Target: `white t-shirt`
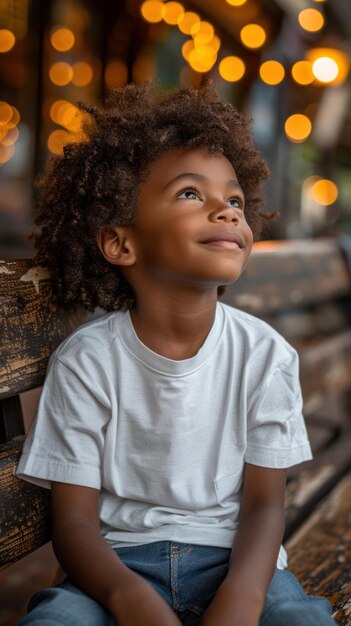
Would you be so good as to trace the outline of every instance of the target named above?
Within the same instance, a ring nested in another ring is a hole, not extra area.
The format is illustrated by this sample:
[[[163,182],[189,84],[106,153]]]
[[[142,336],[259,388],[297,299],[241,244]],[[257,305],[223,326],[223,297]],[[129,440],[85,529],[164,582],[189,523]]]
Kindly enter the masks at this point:
[[[113,312],[81,327],[62,343],[51,358],[36,420],[25,443],[17,474],[21,478],[49,488],[51,480],[101,489],[100,512],[102,534],[113,547],[141,544],[164,540],[231,548],[238,522],[244,462],[271,468],[283,468],[312,458],[301,410],[302,405],[296,352],[279,334],[262,320],[218,302],[214,323],[201,349],[190,359],[175,361],[158,355],[141,343],[135,332],[128,312]],[[281,549],[277,567],[286,567],[285,551]]]

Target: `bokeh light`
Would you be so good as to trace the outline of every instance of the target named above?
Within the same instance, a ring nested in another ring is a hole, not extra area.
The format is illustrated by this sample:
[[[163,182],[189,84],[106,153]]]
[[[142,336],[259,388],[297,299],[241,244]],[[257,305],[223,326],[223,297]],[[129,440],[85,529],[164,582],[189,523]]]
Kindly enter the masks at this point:
[[[164,4],[163,18],[166,23],[170,25],[176,25],[180,22],[183,15],[185,11],[183,5],[180,3],[172,0]]]
[[[245,65],[243,61],[239,57],[235,56],[229,56],[222,59],[219,65],[219,73],[223,79],[229,82],[235,82],[241,79],[245,72]]]
[[[85,62],[77,62],[72,65],[73,73],[72,82],[75,86],[82,87],[86,86],[92,82],[93,76],[93,68],[89,63]]]
[[[13,145],[8,146],[1,143],[0,144],[0,165],[2,165],[9,161],[13,156],[15,152],[15,146]]]
[[[259,73],[262,80],[266,83],[270,85],[275,85],[280,83],[283,79],[285,75],[285,70],[282,64],[275,60],[267,60],[260,66]]]
[[[141,4],[141,11],[143,18],[147,21],[151,23],[157,23],[162,21],[165,11],[165,7],[164,3],[160,0],[147,0]]]
[[[189,35],[191,34],[193,26],[197,23],[201,21],[199,15],[194,12],[184,12],[180,19],[179,18],[178,26],[179,30],[183,33]]]
[[[16,40],[15,36],[12,31],[11,31],[7,29],[0,29],[0,53],[4,53],[8,52],[12,49],[15,44]]]
[[[317,9],[311,8],[307,8],[300,11],[298,16],[298,20],[301,27],[305,30],[311,32],[316,32],[320,30],[324,25],[324,17],[322,13]]]
[[[230,4],[232,6],[242,6],[248,0],[226,0],[228,4]]]
[[[51,67],[49,71],[49,75],[50,79],[55,85],[60,86],[64,86],[68,84],[72,80],[73,76],[73,69],[68,63],[64,62],[55,62]]]
[[[350,60],[347,54],[341,50],[332,48],[313,48],[306,53],[306,58],[312,65],[312,72],[317,80],[323,83],[330,83],[334,85],[340,85],[345,81],[348,75],[350,67]]]
[[[195,45],[199,45],[206,44],[210,42],[214,36],[214,29],[212,25],[208,22],[204,21],[201,21],[194,24],[191,31],[191,35],[193,36]]]
[[[240,32],[240,37],[242,42],[246,47],[254,49],[261,47],[264,43],[266,39],[266,33],[263,27],[257,24],[248,24],[242,28]]]
[[[12,118],[13,114],[13,112],[12,108],[7,102],[1,101],[0,102],[0,127],[8,124]]]
[[[54,49],[61,52],[65,52],[71,49],[74,45],[75,41],[75,37],[72,31],[68,28],[60,27],[55,30],[51,35],[50,41]]]
[[[50,133],[47,142],[47,146],[51,153],[58,155],[62,154],[63,148],[71,139],[71,134],[64,130],[55,130]]]
[[[312,63],[306,60],[302,60],[295,63],[292,67],[291,71],[293,79],[299,84],[303,85],[307,85],[313,82],[315,78],[313,74],[312,67]]]
[[[287,136],[290,140],[296,143],[302,142],[306,140],[310,134],[312,129],[312,124],[308,117],[302,114],[294,114],[289,116],[285,122],[284,128]]]
[[[320,179],[313,183],[309,190],[309,195],[318,203],[326,206],[330,205],[334,203],[338,197],[338,189],[335,183],[328,179]]]

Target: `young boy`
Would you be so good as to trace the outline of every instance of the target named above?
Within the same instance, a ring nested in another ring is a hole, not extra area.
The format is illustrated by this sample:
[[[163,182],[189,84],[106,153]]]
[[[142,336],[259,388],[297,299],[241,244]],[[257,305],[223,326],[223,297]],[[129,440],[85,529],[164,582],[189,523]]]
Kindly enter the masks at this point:
[[[37,416],[19,464],[18,476],[52,489],[53,546],[68,577],[60,586],[37,593],[20,625],[117,626],[319,626],[334,625],[326,599],[306,597],[294,576],[285,570],[286,560],[282,547],[286,467],[312,457],[302,419],[297,354],[285,340],[261,320],[217,302],[217,288],[237,280],[243,272],[264,217],[261,211],[261,187],[268,169],[252,142],[248,122],[228,104],[221,102],[210,84],[198,91],[184,88],[162,96],[150,86],[130,86],[116,91],[103,108],[84,105],[92,120],[83,142],[66,146],[63,156],[53,160],[41,185],[37,262],[50,268],[57,302],[111,311],[74,332],[52,356]]]

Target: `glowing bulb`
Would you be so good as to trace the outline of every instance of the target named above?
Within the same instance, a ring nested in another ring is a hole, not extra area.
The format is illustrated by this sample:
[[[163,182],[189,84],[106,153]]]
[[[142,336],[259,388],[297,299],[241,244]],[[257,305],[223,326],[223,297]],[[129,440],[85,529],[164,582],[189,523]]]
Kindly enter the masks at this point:
[[[15,36],[14,35],[10,30],[6,29],[0,29],[0,53],[5,53],[11,50],[15,44],[16,40]]]
[[[235,82],[241,79],[245,72],[245,65],[243,61],[239,57],[233,56],[229,56],[222,59],[219,65],[219,73],[223,79],[229,82]]]
[[[338,189],[334,182],[330,180],[326,179],[319,179],[313,184],[309,190],[309,193],[314,200],[319,204],[327,206],[334,203],[338,196]]]
[[[300,25],[304,30],[311,32],[315,32],[319,30],[323,27],[324,23],[324,18],[321,12],[317,9],[310,8],[306,8],[299,13],[298,18]]]
[[[246,47],[254,49],[261,47],[264,43],[266,39],[266,33],[264,29],[260,25],[256,24],[248,24],[242,28],[240,32],[240,37],[242,42]]]
[[[314,77],[312,69],[312,63],[309,61],[302,60],[295,63],[292,68],[291,71],[293,79],[299,84],[304,85],[310,84],[314,81]]]
[[[287,118],[284,126],[287,137],[293,142],[298,143],[305,141],[310,134],[312,129],[312,125],[311,122],[307,116],[300,114],[294,114]]]
[[[261,79],[266,83],[271,85],[275,85],[280,83],[284,79],[285,71],[283,65],[277,61],[273,60],[269,60],[261,64],[259,72]]]
[[[160,22],[163,18],[165,10],[165,4],[160,0],[146,0],[141,6],[141,11],[143,18],[147,21],[151,23],[155,23]]]
[[[49,71],[49,75],[50,79],[55,85],[60,86],[64,86],[68,84],[72,80],[73,76],[73,70],[71,66],[67,63],[63,62],[55,62],[51,67]]]
[[[52,34],[50,39],[52,47],[61,52],[69,51],[73,46],[75,42],[75,37],[73,33],[70,29],[61,27],[63,28],[57,28]]]
[[[316,59],[312,65],[312,70],[314,75],[319,81],[327,83],[331,82],[337,78],[339,71],[336,61],[328,57],[323,57]]]

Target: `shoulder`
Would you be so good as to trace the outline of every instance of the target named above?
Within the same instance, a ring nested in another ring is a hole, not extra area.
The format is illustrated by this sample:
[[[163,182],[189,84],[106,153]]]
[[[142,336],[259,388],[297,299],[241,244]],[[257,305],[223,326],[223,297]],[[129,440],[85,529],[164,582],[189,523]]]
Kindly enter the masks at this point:
[[[233,338],[241,352],[245,352],[248,362],[253,361],[257,367],[260,361],[266,364],[268,358],[270,365],[269,370],[279,365],[283,367],[285,363],[290,364],[298,359],[297,353],[294,347],[278,332],[266,322],[244,311],[235,308],[223,303],[218,303],[223,311],[225,320],[224,327],[228,336]]]
[[[115,340],[119,333],[119,329],[123,324],[127,314],[124,312],[112,312],[93,319],[82,325],[68,336],[56,349],[51,357],[51,361],[58,360],[64,362],[77,361],[78,355],[95,355],[101,361],[102,358],[107,357],[110,352]]]

